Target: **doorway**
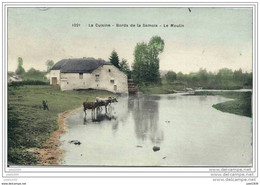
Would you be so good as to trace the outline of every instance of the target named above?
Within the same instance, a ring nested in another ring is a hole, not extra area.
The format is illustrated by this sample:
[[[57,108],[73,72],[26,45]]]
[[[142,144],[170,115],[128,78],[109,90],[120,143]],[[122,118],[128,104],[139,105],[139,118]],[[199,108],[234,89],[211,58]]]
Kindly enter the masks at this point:
[[[57,77],[52,77],[52,84],[53,86],[57,85]]]

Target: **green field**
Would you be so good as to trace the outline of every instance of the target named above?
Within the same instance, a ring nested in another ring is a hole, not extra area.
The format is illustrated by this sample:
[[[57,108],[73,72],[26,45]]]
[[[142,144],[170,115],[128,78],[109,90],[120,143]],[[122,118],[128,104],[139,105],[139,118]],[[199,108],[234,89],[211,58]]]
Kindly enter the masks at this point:
[[[87,99],[90,101],[94,101],[97,96],[99,97],[116,96],[108,91],[89,90],[83,91],[66,91],[64,92],[60,91],[59,87],[54,87],[43,85],[26,85],[22,86],[16,86],[8,87],[8,160],[10,164],[25,165],[30,165],[37,164],[39,161],[38,155],[27,151],[30,148],[38,147],[37,148],[42,147],[42,143],[47,140],[52,132],[58,129],[58,114],[70,110],[81,107],[83,102]],[[43,110],[42,103],[43,99],[48,101],[49,111]]]

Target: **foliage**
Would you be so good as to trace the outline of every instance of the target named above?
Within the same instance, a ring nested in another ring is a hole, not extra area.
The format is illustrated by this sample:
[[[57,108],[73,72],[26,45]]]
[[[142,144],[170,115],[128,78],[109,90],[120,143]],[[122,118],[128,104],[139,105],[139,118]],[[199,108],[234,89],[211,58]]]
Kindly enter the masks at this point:
[[[160,84],[143,84],[139,85],[139,89],[144,93],[155,94],[164,94],[173,93],[177,91],[185,91],[187,87],[195,89],[199,88],[208,89],[218,89],[231,90],[245,88],[252,88],[252,73],[242,72],[242,70],[238,70],[233,72],[230,70],[221,70],[220,72],[215,73],[209,72],[205,69],[201,69],[197,72],[193,72],[188,74],[184,74],[179,71],[176,76],[176,80],[170,82],[166,77],[170,74],[176,73],[170,70],[166,75],[162,77],[162,80]],[[232,72],[231,76],[230,71]],[[174,74],[173,77],[174,80]],[[228,77],[225,76],[228,75]],[[203,91],[202,94],[203,96]],[[206,92],[209,93],[211,92]]]
[[[117,52],[114,50],[113,50],[109,59],[110,62],[115,66],[120,69],[119,62],[119,58]]]
[[[163,52],[164,48],[164,42],[159,36],[155,36],[150,39],[150,40],[148,44],[144,43],[145,42],[139,43],[137,43],[134,53],[134,62],[133,67],[132,76],[135,82],[136,83],[140,85],[145,84],[157,84],[160,82],[159,63],[159,57],[158,59],[159,54]]]
[[[54,64],[53,60],[47,60],[46,63],[47,68],[47,72],[49,72],[51,68]]]
[[[41,71],[37,70],[33,68],[30,68],[26,73],[23,67],[23,59],[20,57],[18,57],[18,66],[15,72],[18,76],[19,74],[23,80],[28,81],[42,81],[46,82],[48,81],[46,77],[44,76],[48,73]],[[47,64],[48,61],[48,66],[49,65],[53,65],[54,64],[53,61],[49,60],[45,63]]]
[[[15,72],[17,73],[15,74],[22,75],[26,72],[25,71],[23,67],[23,59],[20,57],[18,57],[18,66]]]
[[[14,81],[8,84],[9,87],[13,87],[12,86],[14,87],[28,85],[49,85],[49,82],[40,81],[34,80],[26,80],[24,81],[16,82]]]
[[[143,82],[145,82],[146,75],[148,75],[149,71],[147,70],[148,64],[147,57],[148,53],[147,48],[147,44],[143,42],[144,43],[138,43],[135,48],[134,55],[134,63],[132,67],[133,69],[132,73],[132,77],[136,83],[140,84],[139,85]]]
[[[174,86],[167,84],[159,84],[161,85],[154,84],[150,84],[152,85],[141,86],[139,87],[140,91],[144,93],[145,94],[169,94],[176,93],[176,86]]]
[[[22,75],[23,80],[32,81],[43,81],[47,82],[48,81],[45,75],[46,75],[46,72],[40,71],[33,68],[30,68],[29,70]]]
[[[153,53],[154,51],[154,56],[155,56],[163,52],[164,48],[164,40],[160,39],[162,38],[158,36],[153,36],[150,40],[148,45],[150,48]]]
[[[70,110],[81,107],[83,102],[88,98],[89,101],[94,101],[96,96],[100,97],[115,96],[114,94],[104,91],[93,90],[81,91],[71,91],[61,92],[58,88],[50,86],[44,86],[36,85],[32,86],[28,85],[14,87],[9,85],[8,89],[8,161],[14,164],[20,165],[36,163],[38,157],[32,153],[28,153],[28,149],[35,147],[41,147],[43,142],[47,140],[52,132],[58,128],[58,114]],[[48,100],[49,111],[44,111],[42,107],[42,100]]]
[[[131,71],[128,63],[126,59],[122,59],[122,60],[119,64],[120,70],[126,74],[129,80],[130,77],[131,79]]]
[[[178,81],[184,84],[189,87],[196,88],[201,87],[205,89],[227,89],[227,90],[231,89],[252,88],[252,73],[242,72],[242,70],[241,69],[233,71],[230,69],[225,68],[221,69],[216,73],[209,72],[205,69],[201,69],[197,72],[192,72],[188,74],[184,74],[180,72],[178,73],[177,74],[177,81]]]
[[[165,76],[167,82],[174,82],[176,80],[177,76],[177,74],[176,73],[172,71],[168,71],[166,75]]]

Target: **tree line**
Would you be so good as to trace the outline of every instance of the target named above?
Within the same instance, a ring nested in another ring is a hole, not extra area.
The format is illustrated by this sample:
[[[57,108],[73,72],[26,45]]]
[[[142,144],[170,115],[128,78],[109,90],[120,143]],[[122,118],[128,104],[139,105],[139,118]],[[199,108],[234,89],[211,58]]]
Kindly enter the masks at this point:
[[[184,74],[181,72],[168,71],[163,78],[167,83],[174,84],[181,84],[192,87],[200,87],[208,89],[230,89],[251,88],[252,86],[252,72],[248,73],[249,72],[243,72],[242,69],[237,70],[233,70],[226,68],[221,69],[217,72],[215,73],[208,71],[205,69],[201,68],[198,72],[192,72],[188,74]]]
[[[110,58],[110,62],[128,75],[128,78],[132,78],[137,85],[139,86],[160,85],[164,82],[165,83],[174,85],[179,84],[190,87],[198,87],[210,89],[227,89],[252,88],[252,72],[243,72],[242,69],[232,71],[231,69],[225,68],[219,70],[218,72],[214,73],[202,68],[197,72],[192,72],[188,74],[184,74],[181,72],[168,71],[166,75],[161,75],[159,69],[159,54],[163,53],[164,47],[164,40],[158,36],[153,36],[148,43],[143,42],[137,43],[134,52],[134,61],[131,71],[129,65],[125,59],[119,62],[118,55],[114,49]]]
[[[188,74],[184,74],[181,72],[168,71],[167,74],[163,75],[160,74],[159,67],[160,63],[159,56],[164,50],[164,41],[161,37],[157,36],[153,36],[148,43],[144,42],[137,43],[135,47],[134,54],[134,61],[130,70],[130,66],[126,59],[122,58],[121,62],[116,51],[113,50],[109,58],[109,62],[127,75],[128,79],[131,77],[138,86],[159,85],[163,83],[172,84],[180,84],[191,87],[199,87],[211,89],[230,89],[248,87],[252,87],[252,73],[244,72],[241,69],[232,71],[231,69],[225,68],[219,70],[218,72],[214,73],[202,68],[197,72],[192,72]],[[16,74],[20,75],[23,79],[28,80],[47,80],[45,76],[50,70],[54,63],[52,60],[47,60],[45,64],[46,64],[47,68],[47,72],[40,71],[33,68],[30,69],[26,72],[23,67],[23,60],[20,56],[18,59],[18,65],[16,70]]]
[[[45,64],[46,64],[47,70],[48,71],[41,71],[34,68],[30,68],[27,72],[23,67],[23,61],[22,57],[18,57],[18,63],[17,68],[15,72],[18,75],[25,80],[29,80],[43,81],[47,81],[47,79],[45,75],[49,72],[51,68],[54,64],[53,60],[47,60]]]

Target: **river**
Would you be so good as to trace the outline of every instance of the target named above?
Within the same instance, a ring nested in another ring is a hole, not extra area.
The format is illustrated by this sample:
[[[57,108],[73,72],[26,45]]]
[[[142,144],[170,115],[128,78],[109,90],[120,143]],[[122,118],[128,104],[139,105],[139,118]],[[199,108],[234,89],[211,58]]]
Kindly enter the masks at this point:
[[[172,94],[168,95],[147,95],[124,97],[119,97],[117,103],[113,103],[106,115],[103,111],[94,121],[91,117],[91,112],[88,112],[87,116],[84,120],[84,114],[82,110],[76,112],[67,118],[68,132],[61,136],[60,140],[62,143],[61,148],[65,150],[65,154],[61,164],[66,165],[125,166],[248,166],[252,165],[252,119],[247,117],[222,112],[213,108],[211,105],[229,100],[229,99],[218,96],[182,96],[182,94]],[[76,145],[71,142],[73,140],[80,141],[81,145]],[[152,150],[154,146],[160,147],[159,151]]]

